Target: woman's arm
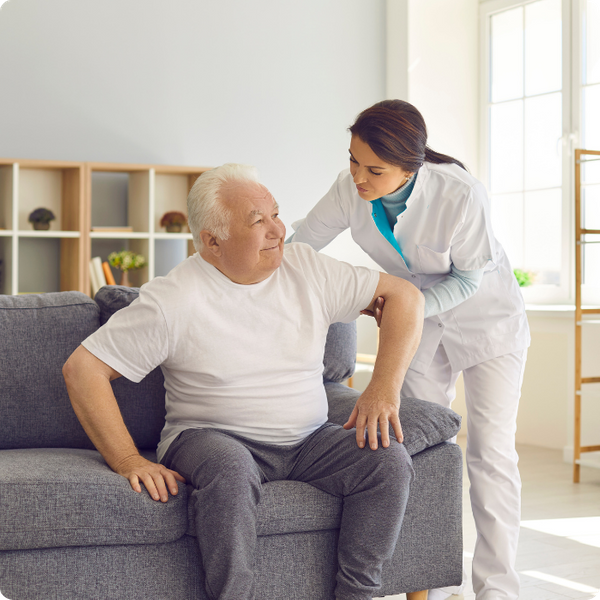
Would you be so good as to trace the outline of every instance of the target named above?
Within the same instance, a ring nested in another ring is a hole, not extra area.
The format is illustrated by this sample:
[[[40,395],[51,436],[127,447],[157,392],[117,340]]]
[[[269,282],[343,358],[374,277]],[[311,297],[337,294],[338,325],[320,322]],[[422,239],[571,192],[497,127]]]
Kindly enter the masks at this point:
[[[425,298],[425,303],[424,314],[425,318],[437,315],[448,310],[460,304],[475,294],[480,285],[484,273],[484,269],[464,271],[458,269],[452,264],[451,272],[447,277],[430,288],[422,291]]]
[[[301,242],[309,244],[312,248],[318,251],[323,248],[350,226],[350,221],[348,211],[345,207],[339,192],[340,181],[345,173],[342,173],[330,189],[308,214],[306,218],[294,223],[295,233],[285,242]]]

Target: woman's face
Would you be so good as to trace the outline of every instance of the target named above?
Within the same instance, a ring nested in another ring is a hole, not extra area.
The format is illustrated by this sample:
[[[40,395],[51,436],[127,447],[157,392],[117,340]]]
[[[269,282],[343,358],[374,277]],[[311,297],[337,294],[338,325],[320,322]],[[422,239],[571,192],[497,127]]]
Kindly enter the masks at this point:
[[[357,136],[353,134],[350,145],[350,168],[359,196],[366,201],[372,201],[397,190],[411,177],[412,173],[404,171],[401,167],[395,166],[385,162],[378,157],[367,144]]]

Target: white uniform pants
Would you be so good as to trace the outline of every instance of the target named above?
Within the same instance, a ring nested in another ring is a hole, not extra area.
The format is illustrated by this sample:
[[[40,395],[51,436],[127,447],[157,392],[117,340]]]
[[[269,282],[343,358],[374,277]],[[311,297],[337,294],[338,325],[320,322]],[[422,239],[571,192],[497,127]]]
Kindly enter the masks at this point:
[[[515,448],[516,420],[527,350],[525,350],[492,359],[464,370],[463,375],[468,416],[467,421],[468,430],[466,459],[470,483],[471,504],[477,531],[477,539],[474,552],[472,581],[477,600],[517,600],[519,593],[519,577],[515,569],[515,563],[520,523],[520,502],[521,482],[517,465],[518,457]],[[441,343],[425,376],[411,370],[407,372],[401,395],[420,398],[449,407],[456,396],[455,386],[459,373],[453,373],[445,351]],[[449,588],[448,594],[458,592]],[[431,593],[430,598],[438,597]]]

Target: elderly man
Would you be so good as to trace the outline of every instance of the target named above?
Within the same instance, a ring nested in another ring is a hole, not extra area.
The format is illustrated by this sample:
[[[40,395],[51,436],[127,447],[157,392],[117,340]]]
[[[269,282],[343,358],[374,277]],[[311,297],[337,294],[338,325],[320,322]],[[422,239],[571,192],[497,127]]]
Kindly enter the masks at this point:
[[[219,600],[254,599],[253,560],[256,541],[256,513],[262,482],[281,479],[300,480],[344,499],[338,554],[337,599],[370,600],[380,587],[382,563],[393,553],[405,509],[413,469],[403,444],[398,412],[401,383],[418,343],[423,319],[421,293],[403,280],[333,260],[300,243],[284,246],[285,228],[278,215],[278,205],[250,167],[227,164],[203,174],[195,183],[188,198],[189,221],[197,253],[173,269],[167,277],[156,278],[141,288],[140,297],[82,343],[65,364],[64,373],[73,408],[89,436],[112,469],[128,479],[134,491],[141,492],[141,482],[155,500],[167,501],[169,492],[177,495],[177,481],[188,481],[194,488],[196,527],[208,595]],[[380,348],[372,379],[343,428],[327,422],[327,401],[322,380],[324,343],[331,322],[354,320],[363,309],[373,311],[377,297],[383,297],[387,307],[381,319]],[[141,457],[124,425],[109,382],[122,375],[137,383],[159,364],[165,376],[167,416],[155,464]],[[388,425],[392,425],[395,435],[390,440]]]

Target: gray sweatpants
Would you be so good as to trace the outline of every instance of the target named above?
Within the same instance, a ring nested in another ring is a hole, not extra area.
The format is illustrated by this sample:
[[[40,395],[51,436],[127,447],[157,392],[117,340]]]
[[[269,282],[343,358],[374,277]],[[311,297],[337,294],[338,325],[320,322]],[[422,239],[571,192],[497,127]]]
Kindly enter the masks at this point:
[[[171,444],[162,462],[169,468],[179,472],[195,489],[192,495],[195,506],[197,538],[203,565],[208,596],[217,600],[254,600],[254,558],[256,542],[256,518],[262,483],[275,480],[292,480],[305,482],[325,492],[344,499],[338,546],[338,570],[335,594],[338,600],[370,600],[380,588],[382,564],[392,556],[399,534],[413,475],[411,460],[404,447],[391,437],[389,447],[372,451],[367,445],[363,450],[357,446],[355,429],[345,430],[337,425],[327,423],[300,443],[286,446],[257,442],[222,430],[208,429],[187,429]]]

